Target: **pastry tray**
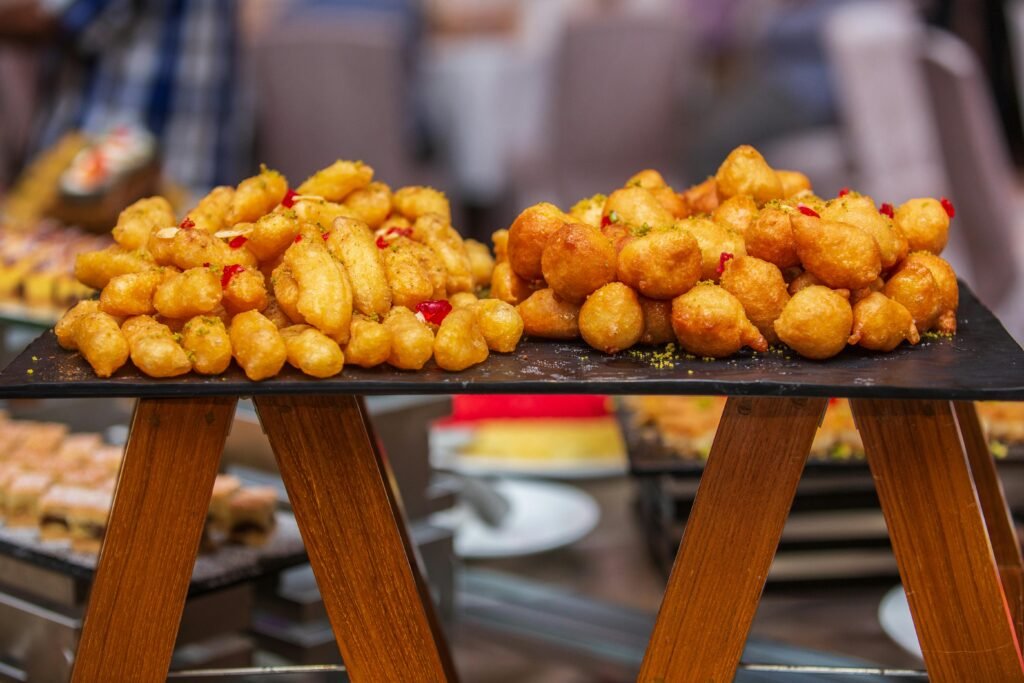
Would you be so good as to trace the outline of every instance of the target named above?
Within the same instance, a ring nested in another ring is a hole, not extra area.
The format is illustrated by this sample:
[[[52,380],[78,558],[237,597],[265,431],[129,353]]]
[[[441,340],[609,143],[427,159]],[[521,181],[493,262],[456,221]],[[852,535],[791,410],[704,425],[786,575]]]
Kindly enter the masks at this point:
[[[546,393],[724,395],[957,399],[962,400],[1024,400],[1024,352],[995,318],[962,283],[957,335],[951,338],[929,337],[913,348],[906,345],[887,355],[849,348],[828,361],[808,361],[787,350],[756,354],[748,350],[730,359],[710,360],[682,356],[667,360],[654,357],[660,349],[634,350],[608,356],[579,341],[524,340],[513,354],[493,354],[486,362],[459,373],[447,373],[431,363],[419,372],[400,371],[385,365],[370,369],[347,367],[334,379],[313,379],[287,366],[276,378],[252,383],[234,364],[224,375],[208,377],[193,374],[162,380],[146,378],[129,363],[109,379],[98,379],[78,353],[61,350],[52,331],[42,334],[0,374],[0,398],[143,396],[152,397],[277,394],[454,394],[461,393],[524,394]]]
[[[230,544],[224,544],[211,551],[201,551],[197,557],[189,589],[191,596],[227,587],[245,581],[254,580],[306,562],[307,556],[293,515],[279,510],[276,514],[276,528],[264,545],[256,547]],[[39,541],[38,528],[20,529],[0,526],[0,554],[76,579],[91,581],[96,567],[97,555],[73,552],[66,544]]]

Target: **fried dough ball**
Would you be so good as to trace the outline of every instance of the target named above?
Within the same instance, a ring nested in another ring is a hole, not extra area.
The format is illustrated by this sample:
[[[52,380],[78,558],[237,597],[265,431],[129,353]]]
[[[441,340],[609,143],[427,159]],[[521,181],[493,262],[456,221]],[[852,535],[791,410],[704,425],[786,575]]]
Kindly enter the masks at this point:
[[[113,238],[120,246],[128,250],[137,250],[145,247],[153,230],[157,230],[175,225],[174,212],[169,202],[164,197],[156,196],[138,200],[121,211],[116,224],[112,231]]]
[[[219,277],[206,267],[196,267],[180,273],[168,273],[156,289],[153,298],[153,306],[160,315],[176,319],[186,319],[213,312],[221,302],[222,290]]]
[[[208,233],[194,229],[178,230],[171,240],[170,249],[171,263],[182,270],[203,266],[204,264],[225,265],[235,263],[247,266],[257,266],[257,260],[253,253],[247,248],[248,240],[242,248],[233,249],[222,240]]]
[[[427,363],[433,354],[434,342],[434,334],[426,323],[421,322],[410,310],[401,306],[395,306],[384,320],[384,325],[391,334],[391,351],[386,362],[396,368],[407,370],[419,370]]]
[[[524,322],[516,308],[510,304],[496,299],[484,299],[473,305],[481,331],[491,351],[506,353],[514,351],[524,331]]]
[[[866,287],[853,290],[850,294],[850,299],[851,305],[854,305],[861,300],[876,292],[880,292],[884,289],[885,281],[880,277]]]
[[[674,341],[676,337],[672,326],[672,300],[655,300],[640,296],[639,300],[643,313],[644,322],[643,333],[638,343],[646,345],[659,345]]]
[[[295,324],[284,311],[275,296],[271,295],[268,299],[268,306],[262,311],[263,315],[269,319],[279,329]],[[226,324],[230,323],[229,319]]]
[[[770,262],[782,269],[800,265],[791,219],[791,213],[775,206],[764,207],[743,233],[748,255]]]
[[[462,308],[474,305],[480,301],[474,293],[468,292],[460,292],[450,296],[448,299],[453,308]]]
[[[288,363],[308,375],[319,378],[325,378],[335,376],[343,369],[345,357],[340,347],[334,340],[315,328],[307,325],[293,325],[280,330],[280,334],[285,344]]]
[[[710,214],[716,209],[720,202],[715,177],[709,177],[705,181],[686,190],[681,195],[691,214]]]
[[[643,310],[635,291],[621,282],[612,282],[603,286],[588,297],[580,309],[578,319],[579,331],[584,340],[592,347],[609,354],[630,348],[640,340],[644,330],[644,319]]]
[[[382,323],[358,314],[353,317],[350,332],[350,337],[348,343],[344,348],[346,362],[362,367],[374,367],[385,362],[391,354],[392,335],[389,329]]]
[[[408,239],[403,237],[397,241],[403,243],[403,248],[408,249],[420,263],[433,288],[431,299],[442,299],[446,297],[449,290],[447,285],[448,275],[444,264],[438,255],[432,248],[413,239]]]
[[[512,269],[510,263],[505,260],[496,264],[492,273],[490,293],[492,297],[513,305],[517,305],[528,298],[535,290],[531,284],[517,275]]]
[[[560,298],[570,301],[580,302],[597,289],[615,279],[617,254],[610,241],[597,229],[586,224],[567,223],[550,237],[542,253],[542,271],[544,279]]]
[[[758,216],[758,206],[749,195],[736,195],[719,204],[710,217],[714,222],[744,237],[748,228]]]
[[[578,304],[562,300],[549,287],[535,292],[518,305],[517,309],[523,321],[525,334],[535,337],[557,339],[575,339],[580,334],[578,320],[580,309]]]
[[[92,299],[86,299],[79,302],[67,310],[55,325],[54,332],[60,346],[68,350],[77,350],[78,346],[75,340],[75,326],[82,317],[91,313],[100,312],[100,301]]]
[[[245,246],[261,261],[267,261],[272,260],[282,254],[301,232],[302,225],[295,211],[291,210],[273,212],[261,217],[253,226]]]
[[[887,270],[907,256],[908,243],[905,237],[888,217],[880,213],[871,198],[867,196],[851,194],[831,202],[820,210],[820,215],[823,220],[836,221],[846,223],[862,230],[874,238],[879,250],[882,268]]]
[[[154,270],[115,276],[102,291],[100,297],[100,309],[111,315],[123,317],[155,313],[153,299],[156,289],[162,281],[165,276],[164,272]]]
[[[250,380],[257,381],[278,375],[287,358],[288,354],[286,345],[277,327],[268,319],[257,311],[246,311],[235,316],[232,320],[229,331],[234,358]]]
[[[268,294],[264,277],[260,271],[254,268],[246,268],[236,265],[226,266],[222,269],[221,282],[223,291],[222,298],[222,304],[229,315],[234,315],[247,310],[263,311],[267,306],[269,302]]]
[[[927,332],[935,327],[943,310],[943,295],[930,269],[920,262],[913,262],[902,266],[886,283],[883,293],[888,297],[902,304],[911,314],[919,332]]]
[[[179,376],[192,371],[192,364],[186,352],[179,344],[174,334],[168,326],[157,321],[151,317],[143,315],[130,318],[124,322],[121,330],[130,348],[130,356],[134,365],[147,376],[158,378]]]
[[[812,191],[812,185],[810,180],[803,172],[788,170],[775,170],[782,187],[782,193],[784,198],[789,198]]]
[[[351,322],[353,303],[352,287],[343,266],[334,259],[320,240],[303,240],[290,246],[285,253],[284,262],[298,285],[297,307],[305,321],[336,341],[343,343],[347,341]]]
[[[306,324],[305,318],[298,309],[299,288],[290,268],[282,262],[273,272],[271,279],[273,292],[277,306],[289,320],[289,324]]]
[[[690,218],[676,224],[694,237],[701,251],[701,279],[709,280],[717,282],[721,276],[720,268],[723,253],[732,254],[734,258],[747,254],[743,238],[720,225],[706,218]]]
[[[894,221],[907,239],[910,251],[928,251],[936,255],[941,254],[948,241],[950,218],[940,202],[932,198],[918,198],[909,200],[897,208],[894,215]]]
[[[799,354],[807,358],[818,360],[829,358],[839,353],[846,345],[850,336],[853,323],[853,314],[849,301],[840,294],[824,286],[809,286],[793,295],[774,324],[779,339]]]
[[[466,248],[460,235],[440,214],[427,213],[416,218],[413,227],[413,239],[426,245],[435,253],[442,264],[446,273],[446,287],[448,293],[473,290],[474,284],[471,263]]]
[[[758,330],[747,317],[739,300],[733,295],[718,285],[708,283],[698,285],[672,301],[672,327],[682,348],[693,354],[706,357],[723,357],[732,355],[746,345],[760,352],[767,350],[767,342]]]
[[[505,262],[508,260],[507,249],[508,244],[509,230],[505,229],[500,229],[492,233],[492,242],[494,249],[495,263]]]
[[[519,276],[528,281],[539,280],[542,276],[541,260],[543,251],[550,237],[556,233],[564,224],[572,222],[572,218],[550,203],[540,203],[526,209],[515,219],[509,228],[507,242],[507,256],[513,270]]]
[[[352,214],[355,218],[367,224],[372,230],[381,226],[387,218],[392,208],[392,195],[390,187],[386,184],[381,182],[371,182],[366,187],[352,191],[344,200],[344,205]],[[332,224],[328,223],[328,227]]]
[[[444,193],[433,188],[420,186],[408,186],[399,189],[394,193],[392,200],[395,210],[409,220],[414,222],[421,216],[428,214],[439,215],[444,223],[451,225],[451,211],[449,202]]]
[[[909,311],[901,304],[878,292],[873,292],[853,305],[853,327],[848,343],[852,345],[858,345],[869,350],[890,352],[906,339],[913,345],[919,343],[920,337]]]
[[[698,241],[691,233],[684,230],[673,229],[666,231],[653,231],[626,244],[618,255],[617,275],[619,280],[645,296],[654,299],[671,299],[687,291],[702,278],[702,254]]]
[[[387,248],[381,251],[387,279],[392,296],[393,305],[413,309],[420,303],[434,298],[435,286],[423,260],[417,252],[413,241],[407,238],[400,237]]]
[[[434,341],[434,359],[438,366],[445,370],[457,372],[485,361],[489,355],[488,344],[482,332],[475,311],[464,309],[452,310],[444,319],[439,328]]]
[[[357,215],[357,211],[344,204],[337,203],[310,196],[305,196],[295,201],[291,209],[285,209],[274,211],[298,219],[298,222],[317,226],[323,232],[328,232],[336,219],[341,218],[350,218],[361,220]]]
[[[717,192],[721,200],[738,195],[749,195],[760,205],[772,200],[783,198],[783,187],[779,177],[757,150],[748,145],[741,145],[730,152],[715,174]]]
[[[636,238],[634,231],[626,222],[621,219],[615,214],[616,221],[612,222],[608,222],[601,227],[601,232],[613,245],[617,253],[622,251],[623,248]],[[644,228],[645,233],[648,229]]]
[[[845,223],[824,220],[796,213],[792,218],[793,231],[798,254],[805,270],[812,273],[830,287],[853,290],[867,286],[879,276],[881,269],[881,258],[876,240],[863,230]]]
[[[667,184],[660,172],[654,169],[645,169],[638,172],[629,178],[624,185],[626,187],[637,186],[650,190],[666,186]]]
[[[185,323],[181,331],[182,345],[189,356],[193,370],[201,374],[210,375],[218,375],[226,370],[232,359],[232,349],[229,335],[224,322],[217,316],[196,316]]]
[[[318,171],[304,181],[297,189],[297,193],[301,195],[314,195],[331,202],[340,202],[354,191],[369,186],[373,176],[373,169],[368,165],[360,161],[337,160],[332,164]]]
[[[486,245],[478,241],[471,239],[466,239],[464,242],[465,249],[469,258],[471,271],[474,287],[478,288],[486,286],[490,283],[495,263],[495,261]]]
[[[601,227],[604,206],[607,200],[607,196],[603,194],[595,194],[590,197],[582,199],[572,206],[569,212],[569,215],[573,222],[586,224],[597,228]],[[496,252],[497,250],[497,241],[495,241]]]
[[[805,271],[796,277],[789,283],[788,292],[791,296],[795,294],[806,287],[825,284],[822,281],[811,273]]]
[[[653,169],[644,169],[633,176],[626,182],[625,187],[641,187],[650,191],[664,208],[676,218],[686,217],[689,213],[688,206],[685,200],[670,187],[659,172]]]
[[[778,339],[773,325],[790,298],[785,281],[778,267],[766,261],[748,256],[741,256],[725,262],[721,280],[721,286],[736,297],[742,304],[749,320],[754,324],[769,343],[775,343]]]
[[[345,266],[352,288],[353,304],[358,311],[366,315],[385,316],[390,309],[392,304],[392,294],[388,279],[382,251],[377,245],[373,234],[367,224],[357,220],[345,218],[337,218],[326,242],[328,250]]]
[[[923,251],[910,254],[903,264],[920,264],[925,266],[931,273],[938,287],[940,302],[940,312],[935,328],[939,332],[945,334],[955,334],[957,325],[956,316],[959,303],[959,288],[956,273],[948,262],[930,252]]]
[[[74,271],[75,278],[84,285],[99,290],[105,287],[113,276],[156,269],[156,264],[148,258],[144,252],[136,251],[129,251],[117,245],[113,245],[102,250],[82,253],[76,256]]]
[[[616,222],[612,217],[613,214],[617,216],[619,221],[624,221],[630,226],[640,227],[645,226],[655,229],[663,229],[671,226],[675,218],[671,212],[664,207],[651,191],[639,186],[620,188],[608,196],[605,205],[603,215]]]
[[[186,219],[191,221],[195,229],[212,234],[229,227],[225,222],[228,213],[231,207],[235,191],[234,187],[226,186],[219,186],[214,188],[198,202],[196,206],[186,214]]]
[[[93,369],[97,376],[103,378],[110,376],[126,363],[130,353],[129,344],[120,329],[116,318],[104,312],[90,312],[78,318],[74,325],[75,342],[79,351]]]
[[[261,170],[259,174],[241,181],[234,192],[230,207],[225,217],[225,224],[234,226],[240,223],[251,223],[273,210],[283,199],[288,189],[288,183],[284,176],[276,171],[269,169],[265,166],[261,166]]]

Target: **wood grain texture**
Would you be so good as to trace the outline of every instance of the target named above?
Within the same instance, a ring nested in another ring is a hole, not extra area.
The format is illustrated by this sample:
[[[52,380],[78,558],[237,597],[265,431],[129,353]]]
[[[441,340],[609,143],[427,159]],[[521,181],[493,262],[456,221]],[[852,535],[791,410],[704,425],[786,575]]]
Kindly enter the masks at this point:
[[[1019,541],[1004,491],[996,470],[995,463],[973,402],[954,402],[953,406],[961,437],[973,477],[979,501],[1019,643],[1024,642],[1024,562]]]
[[[446,644],[433,612],[433,605],[420,576],[406,531],[388,465],[370,439],[358,398],[350,396],[278,396],[255,397],[260,419],[274,452],[337,640],[352,681],[357,683],[407,681],[428,682],[457,680]]]
[[[91,593],[72,675],[73,683],[121,681],[165,681],[219,463],[236,405],[236,398],[196,398],[192,399],[142,399],[138,402]]]
[[[862,399],[850,401],[876,486],[930,679],[936,683],[974,681],[1024,682],[1024,666],[1017,638],[951,403],[947,401],[895,401]]]
[[[782,398],[729,398],[720,422],[684,533],[638,680],[645,682],[725,683],[732,681],[815,434],[828,400],[822,399]]]

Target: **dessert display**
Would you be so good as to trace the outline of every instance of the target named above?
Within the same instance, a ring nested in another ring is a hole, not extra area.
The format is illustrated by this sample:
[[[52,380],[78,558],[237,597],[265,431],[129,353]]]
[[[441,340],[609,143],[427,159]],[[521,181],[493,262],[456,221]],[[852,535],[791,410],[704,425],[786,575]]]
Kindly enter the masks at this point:
[[[123,456],[123,447],[106,445],[98,433],[70,433],[64,424],[10,419],[0,413],[0,524],[8,529],[36,530],[39,540],[69,545],[74,552],[97,553],[105,532],[116,480]],[[204,534],[204,548],[210,550],[225,542],[256,546],[265,543],[275,527],[276,492],[270,487],[244,487],[234,475],[217,475]]]
[[[847,189],[831,200],[816,196],[807,177],[799,172],[773,169],[756,149],[745,145],[732,150],[713,178],[677,194],[656,170],[642,170],[609,195],[598,194],[580,201],[567,212],[547,202],[531,206],[493,237],[497,260],[491,279],[491,296],[518,307],[527,336],[554,339],[582,339],[593,348],[612,354],[640,344],[677,343],[686,353],[705,358],[729,357],[746,347],[760,353],[781,342],[809,360],[828,359],[852,344],[874,352],[890,352],[905,341],[916,345],[923,333],[954,335],[959,294],[955,271],[941,258],[954,208],[947,199],[914,198],[897,207]]]
[[[108,377],[129,362],[149,377],[172,377],[191,373],[219,375],[234,361],[252,381],[275,377],[286,363],[313,377],[333,377],[347,365],[370,367],[385,364],[404,370],[420,370],[432,359],[443,370],[458,371],[485,361],[490,353],[514,351],[522,333],[523,321],[512,304],[477,297],[492,277],[493,260],[484,245],[463,239],[451,226],[451,210],[443,193],[428,187],[391,188],[373,179],[373,169],[362,162],[338,161],[291,189],[284,176],[267,168],[235,187],[216,187],[178,222],[169,202],[159,196],[141,199],[122,211],[112,231],[114,246],[79,256],[74,271],[80,282],[101,291],[98,299],[81,302],[66,313],[54,329],[61,347],[79,351],[99,377]]]

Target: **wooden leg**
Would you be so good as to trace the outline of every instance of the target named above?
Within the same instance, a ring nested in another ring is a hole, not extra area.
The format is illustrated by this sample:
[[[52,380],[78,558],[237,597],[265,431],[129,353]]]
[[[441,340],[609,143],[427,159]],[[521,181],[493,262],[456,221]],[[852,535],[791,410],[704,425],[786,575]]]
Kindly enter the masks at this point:
[[[826,404],[826,399],[729,398],[690,514],[640,674],[639,681],[714,683],[726,683],[733,680],[796,489]]]
[[[446,644],[434,613],[432,601],[421,578],[392,485],[390,469],[369,437],[358,398],[347,396],[265,396],[255,398],[260,420],[275,453],[332,626],[351,679],[357,683],[413,680],[427,682],[457,680]]]
[[[946,401],[857,399],[851,403],[877,490],[930,678],[937,682],[989,681],[1024,682],[1024,665],[1011,616],[1003,591],[992,548],[951,404]]]
[[[125,457],[122,465],[71,677],[75,683],[118,681],[165,681],[223,447],[237,403],[235,398],[206,398],[202,399],[140,399],[136,407]]]
[[[954,411],[958,424],[996,561],[1001,581],[1013,620],[1018,642],[1024,642],[1024,571],[1021,548],[1010,511],[983,431],[973,402],[954,402]]]

